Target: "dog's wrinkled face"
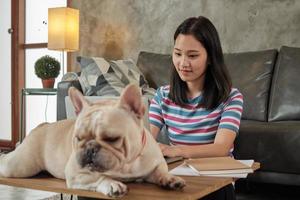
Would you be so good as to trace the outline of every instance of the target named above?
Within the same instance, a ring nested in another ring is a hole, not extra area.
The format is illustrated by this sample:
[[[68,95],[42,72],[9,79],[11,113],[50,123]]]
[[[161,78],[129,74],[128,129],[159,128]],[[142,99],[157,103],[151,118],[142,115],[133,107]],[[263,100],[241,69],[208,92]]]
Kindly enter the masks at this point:
[[[69,90],[69,94],[74,105],[76,112],[79,113],[75,125],[75,130],[73,141],[73,148],[76,153],[76,157],[79,165],[83,168],[88,168],[89,170],[101,172],[112,171],[121,169],[125,164],[131,161],[140,153],[142,146],[141,140],[143,129],[143,123],[142,119],[145,109],[142,104],[141,95],[138,87],[134,85],[126,87],[119,100],[112,100],[100,101],[93,104],[84,99],[80,92],[75,89]]]

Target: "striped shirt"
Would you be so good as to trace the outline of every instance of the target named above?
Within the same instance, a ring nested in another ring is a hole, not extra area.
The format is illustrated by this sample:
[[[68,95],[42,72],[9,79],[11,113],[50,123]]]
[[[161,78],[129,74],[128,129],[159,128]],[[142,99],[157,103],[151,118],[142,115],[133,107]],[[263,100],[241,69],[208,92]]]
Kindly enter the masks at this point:
[[[243,95],[236,89],[232,87],[229,97],[226,102],[222,103],[214,109],[210,110],[198,106],[198,103],[202,100],[202,95],[188,100],[187,104],[183,106],[180,106],[174,103],[169,97],[169,86],[163,86],[158,89],[154,97],[151,101],[149,112],[149,120],[151,124],[156,126],[161,129],[165,124],[166,126],[169,138],[172,145],[196,145],[213,143],[218,129],[223,128],[231,130],[237,133],[239,129],[240,121],[243,108]]]

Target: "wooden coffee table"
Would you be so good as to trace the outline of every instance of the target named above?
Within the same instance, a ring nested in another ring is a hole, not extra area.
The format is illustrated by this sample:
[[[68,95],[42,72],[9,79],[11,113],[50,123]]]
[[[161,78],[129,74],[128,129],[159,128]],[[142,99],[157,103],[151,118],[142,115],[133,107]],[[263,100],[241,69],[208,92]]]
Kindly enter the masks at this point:
[[[198,199],[218,190],[227,185],[235,181],[235,179],[231,178],[212,177],[202,176],[181,176],[185,179],[187,186],[183,190],[179,191],[166,190],[159,187],[153,184],[145,183],[128,183],[129,190],[128,194],[120,199],[128,199],[132,200],[143,199],[143,200],[164,199],[168,200],[172,199]],[[43,174],[29,178],[0,178],[0,184],[31,189],[41,190],[59,193],[71,194],[76,195],[88,197],[98,198],[109,199],[109,197],[97,192],[82,190],[68,189],[66,186],[65,180],[54,178],[49,175]],[[253,168],[255,170],[259,169],[260,166],[259,163],[254,163]],[[169,167],[172,168],[180,163],[174,163]]]

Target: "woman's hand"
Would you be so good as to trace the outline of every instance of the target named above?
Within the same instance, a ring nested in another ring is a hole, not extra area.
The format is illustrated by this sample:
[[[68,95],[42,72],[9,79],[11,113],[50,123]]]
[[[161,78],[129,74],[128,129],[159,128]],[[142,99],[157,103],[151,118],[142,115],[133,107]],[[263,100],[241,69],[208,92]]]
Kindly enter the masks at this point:
[[[179,146],[172,146],[159,143],[159,146],[164,156],[171,157],[181,156],[180,155],[180,150]]]
[[[162,151],[171,145],[161,144],[163,143],[158,143],[159,146],[162,152],[164,152]]]

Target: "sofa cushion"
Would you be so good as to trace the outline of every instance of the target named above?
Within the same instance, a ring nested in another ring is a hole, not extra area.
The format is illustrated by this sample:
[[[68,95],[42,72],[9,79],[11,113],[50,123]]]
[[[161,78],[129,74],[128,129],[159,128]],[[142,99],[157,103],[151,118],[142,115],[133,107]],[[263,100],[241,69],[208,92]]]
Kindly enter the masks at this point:
[[[292,173],[299,174],[300,164],[299,156],[296,152],[298,151],[300,144],[300,121],[270,122],[261,122],[246,120],[244,120],[241,122],[239,134],[235,141],[234,151],[234,155],[236,159],[253,159],[256,161],[261,163],[260,171],[265,171],[283,173]]]
[[[300,73],[300,48],[295,48],[283,46],[280,50],[274,71],[270,98],[269,105],[269,121],[295,120],[300,120],[300,83],[299,79]]]
[[[57,121],[61,120],[66,119],[66,110],[64,98],[68,95],[68,90],[70,87],[74,87],[78,89],[78,90],[82,92],[81,87],[81,86],[78,80],[75,80],[71,81],[62,81],[57,84]]]
[[[140,70],[141,70],[149,84],[149,86],[156,89],[161,86],[169,84],[169,81],[172,67],[173,67],[171,55],[161,54],[146,52],[140,52],[139,57],[138,55],[137,65]]]
[[[143,75],[137,67],[132,60],[126,60],[108,61],[103,58],[97,57],[87,57],[80,56],[76,59],[80,63],[81,69],[81,74],[79,79],[83,93],[87,96],[119,96],[127,84],[132,83],[136,84],[140,86],[144,95],[151,97],[155,94],[155,90],[148,87],[148,84]]]
[[[238,88],[244,97],[244,108],[242,118],[243,119],[262,121],[267,121],[268,100],[270,91],[270,86],[273,69],[277,53],[277,50],[267,50],[263,51],[249,52],[239,53],[235,53],[225,54],[225,62],[228,68],[233,83],[233,87]]]

